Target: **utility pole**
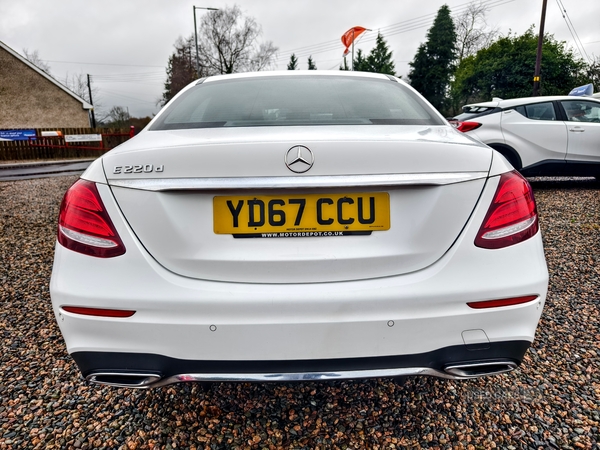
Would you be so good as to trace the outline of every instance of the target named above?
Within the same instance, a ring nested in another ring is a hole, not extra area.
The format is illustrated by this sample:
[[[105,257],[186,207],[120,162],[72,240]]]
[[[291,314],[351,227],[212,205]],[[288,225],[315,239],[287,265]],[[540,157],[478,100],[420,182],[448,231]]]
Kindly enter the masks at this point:
[[[197,9],[203,9],[211,11],[216,11],[220,10],[218,8],[206,7],[199,7],[193,6],[194,26],[195,41],[196,57],[196,64],[197,76],[200,77],[199,56],[198,38],[197,35],[196,12]]]
[[[194,26],[195,40],[196,60],[196,64],[197,76],[199,77],[199,56],[198,41],[197,34],[196,13],[196,8],[197,7],[193,6]]]
[[[547,0],[543,0],[542,9],[538,42],[536,61],[534,77],[533,92],[533,96],[538,96],[540,88],[540,75],[541,69],[542,49],[544,34],[545,17],[546,13]]]
[[[91,84],[91,79],[90,74],[87,74],[87,83],[89,95],[90,103],[92,106],[91,112],[92,124],[92,128],[96,128],[96,123],[93,105],[92,95]]]

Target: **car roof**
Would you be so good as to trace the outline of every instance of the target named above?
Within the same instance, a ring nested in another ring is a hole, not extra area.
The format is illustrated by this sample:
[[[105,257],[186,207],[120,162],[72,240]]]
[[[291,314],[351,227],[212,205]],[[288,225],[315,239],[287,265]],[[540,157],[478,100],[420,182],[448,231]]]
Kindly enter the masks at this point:
[[[378,73],[351,71],[329,70],[280,70],[276,71],[271,71],[249,72],[211,76],[204,79],[203,83],[223,80],[227,80],[243,78],[254,78],[278,76],[317,76],[321,77],[334,76],[339,76],[359,78],[371,78],[388,80],[392,77],[394,80],[401,81],[398,78],[387,75]]]
[[[515,106],[534,103],[538,103],[550,101],[567,100],[582,100],[582,99],[600,102],[600,99],[586,96],[587,97],[562,95],[560,96],[547,96],[527,97],[511,99],[496,99],[492,101],[476,103],[465,105],[467,107],[492,107],[509,108]]]

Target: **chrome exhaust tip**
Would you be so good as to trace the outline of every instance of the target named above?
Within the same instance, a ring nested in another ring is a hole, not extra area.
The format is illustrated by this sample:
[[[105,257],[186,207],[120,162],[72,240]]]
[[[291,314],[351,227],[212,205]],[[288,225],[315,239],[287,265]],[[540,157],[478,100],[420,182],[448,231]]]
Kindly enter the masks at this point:
[[[106,372],[96,372],[87,376],[85,379],[91,383],[115,387],[134,388],[138,388],[145,389],[150,387],[163,378],[160,374],[152,373]]]
[[[461,363],[449,365],[444,368],[445,372],[457,378],[474,378],[483,376],[496,375],[512,371],[518,366],[516,362],[509,360],[501,360],[499,361],[489,361],[469,363]]]

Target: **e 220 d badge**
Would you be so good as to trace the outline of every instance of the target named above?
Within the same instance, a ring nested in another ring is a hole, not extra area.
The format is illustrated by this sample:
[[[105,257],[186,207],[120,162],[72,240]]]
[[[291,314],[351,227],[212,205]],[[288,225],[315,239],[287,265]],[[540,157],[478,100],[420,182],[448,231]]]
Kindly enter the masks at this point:
[[[164,165],[159,165],[155,166],[152,164],[143,164],[141,165],[131,165],[115,166],[113,170],[113,174],[133,174],[159,172],[164,172]]]

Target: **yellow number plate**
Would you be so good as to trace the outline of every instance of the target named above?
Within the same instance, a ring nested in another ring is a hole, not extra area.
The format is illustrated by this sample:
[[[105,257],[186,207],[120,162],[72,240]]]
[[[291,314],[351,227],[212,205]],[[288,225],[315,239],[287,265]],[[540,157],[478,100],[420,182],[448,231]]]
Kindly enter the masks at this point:
[[[357,232],[381,231],[390,229],[390,218],[389,195],[386,191],[377,193],[333,194],[278,195],[270,196],[217,196],[213,198],[214,218],[214,233],[219,234],[248,235],[262,235],[262,233],[279,233],[278,235],[265,237],[297,237],[342,235]]]

